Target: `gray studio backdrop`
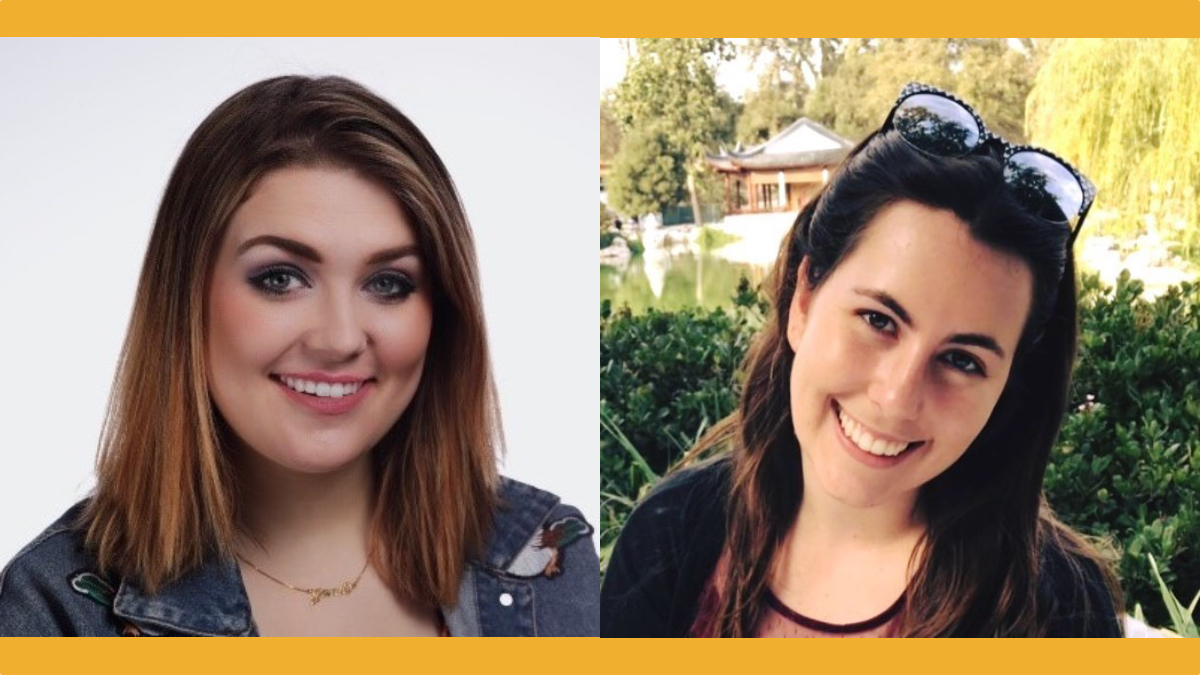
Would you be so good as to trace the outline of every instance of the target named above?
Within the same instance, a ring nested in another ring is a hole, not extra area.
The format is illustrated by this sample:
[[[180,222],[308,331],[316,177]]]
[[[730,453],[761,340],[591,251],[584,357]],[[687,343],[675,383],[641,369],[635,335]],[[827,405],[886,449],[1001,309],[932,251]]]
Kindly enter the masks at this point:
[[[0,39],[0,347],[5,383],[0,388],[0,566],[92,486],[95,449],[149,231],[168,175],[189,134],[218,103],[249,83],[278,74],[339,74],[358,80],[397,105],[426,133],[456,179],[477,239],[487,317],[509,451],[502,468],[507,475],[551,490],[581,508],[592,524],[598,521],[598,441],[595,419],[598,404],[595,221],[597,134],[598,43],[594,40],[32,40]]]

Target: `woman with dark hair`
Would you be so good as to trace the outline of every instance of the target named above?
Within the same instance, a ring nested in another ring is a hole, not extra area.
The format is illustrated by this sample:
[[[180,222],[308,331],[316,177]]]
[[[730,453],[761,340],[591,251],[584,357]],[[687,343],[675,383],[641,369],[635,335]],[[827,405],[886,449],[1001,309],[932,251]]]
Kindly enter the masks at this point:
[[[594,635],[598,630],[598,564],[584,517],[550,493],[497,476],[497,460],[503,444],[487,346],[473,239],[461,202],[445,166],[418,128],[392,105],[348,79],[296,77],[263,80],[233,95],[204,120],[185,146],[165,192],[148,247],[101,443],[96,491],[23,549],[0,575],[0,635],[154,635]]]
[[[908,85],[882,127],[856,147],[819,194],[803,208],[781,249],[772,280],[773,313],[751,350],[740,408],[703,438],[692,455],[716,449],[718,457],[669,477],[633,512],[617,542],[602,589],[601,635],[748,636],[1119,636],[1122,600],[1109,565],[1083,538],[1055,518],[1041,493],[1044,472],[1065,412],[1077,338],[1075,269],[1071,245],[1092,201],[1095,189],[1078,171],[1045,150],[1012,146],[987,132],[978,116],[964,103],[931,87]]]

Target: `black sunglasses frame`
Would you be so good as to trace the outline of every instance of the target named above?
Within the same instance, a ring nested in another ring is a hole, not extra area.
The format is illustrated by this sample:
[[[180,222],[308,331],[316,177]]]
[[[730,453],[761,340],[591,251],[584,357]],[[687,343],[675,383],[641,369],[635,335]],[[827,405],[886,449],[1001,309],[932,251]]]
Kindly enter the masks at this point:
[[[1025,152],[1043,155],[1064,167],[1078,182],[1082,190],[1083,200],[1076,216],[1076,223],[1071,227],[1070,218],[1066,221],[1048,221],[1056,224],[1065,225],[1071,229],[1069,245],[1073,243],[1095,199],[1096,189],[1093,183],[1066,160],[1043,148],[1025,145],[1014,145],[988,130],[981,117],[971,106],[954,95],[932,86],[914,82],[905,85],[880,130],[882,132],[892,129],[897,130],[899,136],[912,147],[927,155],[938,157],[962,157],[976,152],[990,144],[998,144],[1002,149],[1005,168],[1014,155]],[[904,101],[916,95],[933,95],[952,102],[967,112],[975,121],[979,134],[979,141],[964,153],[957,155],[944,155],[931,152],[910,141],[894,124],[894,116]]]

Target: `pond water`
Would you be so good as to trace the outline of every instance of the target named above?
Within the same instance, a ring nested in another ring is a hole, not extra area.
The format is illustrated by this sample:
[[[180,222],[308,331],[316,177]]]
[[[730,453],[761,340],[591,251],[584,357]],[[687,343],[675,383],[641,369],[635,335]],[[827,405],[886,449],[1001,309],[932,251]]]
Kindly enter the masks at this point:
[[[643,313],[650,307],[662,310],[676,310],[688,307],[716,308],[732,306],[739,280],[743,275],[755,286],[763,283],[768,271],[768,267],[729,261],[707,253],[680,252],[673,254],[659,253],[655,255],[648,251],[646,256],[636,256],[624,267],[600,265],[601,299],[611,300],[614,310],[628,305],[634,313]]]

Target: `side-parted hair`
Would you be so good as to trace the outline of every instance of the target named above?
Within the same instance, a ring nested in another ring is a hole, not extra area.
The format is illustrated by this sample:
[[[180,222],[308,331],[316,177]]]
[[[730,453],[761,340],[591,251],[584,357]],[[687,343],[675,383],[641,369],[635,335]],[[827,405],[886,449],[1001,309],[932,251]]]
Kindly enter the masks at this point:
[[[789,386],[794,355],[786,336],[791,300],[800,282],[815,290],[855,248],[868,224],[888,205],[905,199],[955,213],[978,241],[1023,260],[1033,275],[1032,304],[1005,388],[983,430],[957,462],[921,488],[918,499],[928,528],[911,561],[914,572],[899,621],[902,636],[1032,636],[1046,633],[1055,610],[1053,599],[1039,590],[1046,579],[1042,563],[1049,549],[1060,552],[1070,568],[1065,573],[1083,584],[1085,564],[1100,572],[1121,611],[1120,591],[1108,563],[1085,539],[1057,520],[1043,498],[1042,485],[1046,466],[1066,409],[1077,342],[1077,293],[1073,254],[1068,245],[1069,230],[1029,215],[1003,186],[1001,161],[990,153],[954,159],[930,157],[913,148],[893,132],[874,133],[854,148],[826,185],[801,211],[784,241],[769,282],[773,311],[747,356],[745,384],[739,410],[718,424],[689,454],[694,457],[713,449],[730,449],[733,460],[726,543],[730,564],[719,584],[719,603],[710,630],[717,636],[749,636],[756,627],[776,552],[798,513],[803,491],[801,453],[792,425]],[[809,259],[807,278],[799,279],[800,262]]]
[[[358,84],[344,78],[288,76],[259,81],[230,97],[203,121],[186,144],[167,185],[148,246],[101,439],[97,464],[98,484],[83,517],[87,543],[103,571],[134,580],[150,593],[216,556],[229,556],[239,527],[239,481],[230,447],[231,432],[210,399],[206,358],[206,298],[217,253],[232,216],[263,175],[286,166],[324,166],[349,169],[387,189],[401,205],[417,235],[422,260],[430,271],[433,289],[432,331],[420,384],[408,408],[372,451],[375,476],[371,560],[393,590],[403,597],[431,606],[454,603],[466,560],[483,548],[496,504],[497,457],[504,447],[489,359],[473,238],[459,196],[443,162],[416,126],[395,107]]]

